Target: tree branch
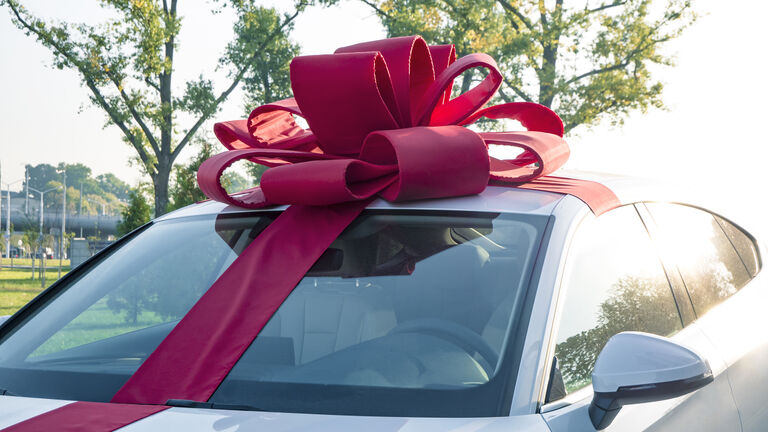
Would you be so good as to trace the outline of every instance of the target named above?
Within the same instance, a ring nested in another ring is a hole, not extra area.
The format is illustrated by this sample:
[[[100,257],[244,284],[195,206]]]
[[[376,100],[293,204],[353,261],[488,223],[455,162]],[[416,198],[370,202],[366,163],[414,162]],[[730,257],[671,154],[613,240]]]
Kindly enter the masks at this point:
[[[505,103],[509,103],[514,101],[513,100],[510,96],[506,94],[502,88],[499,88],[498,92],[501,97],[504,101]]]
[[[83,74],[83,78],[87,86],[92,92],[99,106],[102,107],[116,126],[121,130],[131,144],[136,150],[149,175],[154,176],[150,157],[144,148],[142,143],[138,139],[118,116],[113,107],[109,105],[109,104],[103,96],[93,80]]]
[[[566,85],[571,84],[584,78],[594,75],[606,73],[615,70],[621,69],[628,66],[631,62],[634,56],[650,46],[670,40],[670,37],[666,37],[659,39],[652,39],[648,44],[640,45],[628,53],[622,61],[613,65],[595,69],[577,76],[573,77],[565,82]]]
[[[176,147],[171,154],[171,161],[175,160],[181,150],[185,147],[202,124],[214,113],[212,112],[203,113],[188,131]],[[218,107],[230,94],[237,86],[249,68],[250,62],[246,62],[238,71],[230,85],[218,96],[214,102],[213,106]],[[299,15],[300,10],[296,10],[294,14],[286,18],[284,22],[270,34],[268,38],[257,48],[255,49],[251,59],[257,58],[262,50],[289,24]]]
[[[377,14],[386,18],[387,19],[394,21],[394,19],[392,16],[381,9],[374,3],[372,1],[366,0],[359,0],[374,10]]]
[[[529,30],[533,30],[533,25],[517,8],[513,6],[506,0],[497,0],[504,10],[511,13],[517,17]]]
[[[107,73],[107,75],[118,91],[121,97],[132,116],[147,138],[155,154],[159,154],[160,150],[157,142],[151,131],[141,117],[141,115],[136,111],[132,101],[130,99],[118,80],[112,73]]]
[[[161,90],[158,84],[152,81],[151,78],[147,77],[144,77],[144,82],[148,85],[154,89],[158,92],[161,92]]]
[[[591,9],[587,9],[584,11],[588,14],[590,14],[608,9],[615,7],[622,6],[628,3],[628,1],[626,0],[620,1],[618,0],[611,3],[606,3],[598,7]]]
[[[580,80],[586,78],[590,76],[595,75],[606,73],[615,70],[622,69],[629,65],[629,59],[625,58],[623,62],[609,66],[592,70],[577,76],[573,77],[565,82],[566,86]]]
[[[526,93],[521,89],[513,84],[508,80],[504,77],[504,84],[508,86],[511,90],[521,98],[527,102],[533,102],[532,98]]]
[[[539,0],[538,3],[538,7],[541,19],[542,29],[546,32],[548,25],[547,13],[546,6],[544,0]]]
[[[71,53],[66,50],[52,38],[48,35],[43,33],[36,27],[25,21],[15,6],[13,2],[8,2],[13,14],[22,26],[52,47],[54,51],[61,55],[75,66],[80,73],[86,85],[91,91],[97,103],[108,115],[113,123],[120,129],[131,144],[136,150],[142,162],[151,176],[155,175],[152,171],[151,160],[142,144],[126,124],[120,117],[113,107],[108,103],[94,81],[89,75],[79,60]]]

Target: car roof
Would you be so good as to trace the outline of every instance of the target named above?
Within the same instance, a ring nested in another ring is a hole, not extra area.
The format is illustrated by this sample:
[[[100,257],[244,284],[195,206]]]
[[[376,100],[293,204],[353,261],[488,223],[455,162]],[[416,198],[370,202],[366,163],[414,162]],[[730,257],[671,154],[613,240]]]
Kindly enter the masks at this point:
[[[426,210],[449,210],[495,212],[536,214],[541,215],[550,215],[557,203],[562,199],[563,195],[554,193],[505,187],[489,186],[480,194],[469,196],[391,203],[382,199],[377,199],[368,206],[369,209],[403,209]],[[162,220],[199,215],[253,211],[210,200],[191,205],[158,218]],[[270,211],[286,209],[286,205],[268,208],[261,211]]]
[[[538,215],[550,215],[565,195],[549,192],[501,186],[488,186],[482,193],[470,196],[392,203],[379,198],[369,205],[368,209],[403,209],[436,210],[479,211],[492,212],[519,213]],[[616,194],[622,204],[644,201],[665,201],[688,202],[679,191],[684,189],[672,186],[667,182],[662,182],[613,174],[570,170],[559,170],[554,176],[588,180],[603,184]],[[240,208],[215,201],[207,200],[180,209],[162,216],[156,220],[164,220],[192,216],[225,213],[249,212],[254,210]],[[278,206],[265,209],[260,211],[284,210],[287,206]]]

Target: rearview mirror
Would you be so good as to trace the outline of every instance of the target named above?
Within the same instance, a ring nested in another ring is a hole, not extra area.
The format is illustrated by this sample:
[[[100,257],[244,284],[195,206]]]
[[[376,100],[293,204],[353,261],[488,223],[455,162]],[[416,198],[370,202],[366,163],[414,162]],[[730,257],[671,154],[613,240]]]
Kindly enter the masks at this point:
[[[623,332],[612,336],[598,356],[592,376],[594,395],[589,410],[590,419],[597,430],[602,430],[610,424],[624,405],[656,401],[677,397],[698,389],[713,381],[712,373],[707,361],[694,351],[667,338],[639,332]]]

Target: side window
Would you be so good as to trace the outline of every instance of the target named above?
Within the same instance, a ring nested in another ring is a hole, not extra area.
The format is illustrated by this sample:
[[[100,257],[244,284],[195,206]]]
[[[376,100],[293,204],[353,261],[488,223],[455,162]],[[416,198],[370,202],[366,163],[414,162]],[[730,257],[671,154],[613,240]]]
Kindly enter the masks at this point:
[[[721,221],[730,226],[725,232],[719,221],[711,214],[702,210],[683,205],[660,203],[647,203],[646,205],[657,226],[656,237],[661,250],[672,262],[676,263],[694,307],[696,313],[699,317],[744,286],[749,281],[756,270],[756,250],[748,251],[754,244],[747,238],[748,244],[744,243],[744,234],[726,221]],[[737,253],[736,244],[744,250],[742,254],[752,258],[751,265]]]
[[[757,246],[752,238],[740,229],[728,221],[716,215],[715,218],[736,250],[745,266],[748,272],[752,277],[756,276],[760,269],[760,259]]]
[[[555,354],[562,382],[550,384],[550,388],[564,387],[559,396],[550,394],[550,401],[590,384],[592,371],[598,354],[611,336],[624,331],[642,331],[668,337],[683,328],[674,298],[656,250],[634,206],[628,205],[599,216],[592,224],[579,228],[566,258],[569,270],[563,283],[564,297]]]

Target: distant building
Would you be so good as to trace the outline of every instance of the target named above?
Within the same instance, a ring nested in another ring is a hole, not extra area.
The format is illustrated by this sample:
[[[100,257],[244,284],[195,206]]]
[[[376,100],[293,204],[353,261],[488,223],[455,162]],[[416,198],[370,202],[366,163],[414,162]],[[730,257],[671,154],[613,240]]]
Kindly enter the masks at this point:
[[[75,238],[71,240],[68,256],[69,256],[71,268],[73,269],[81,264],[89,258],[108,246],[115,241],[109,240],[89,240],[82,238]]]

